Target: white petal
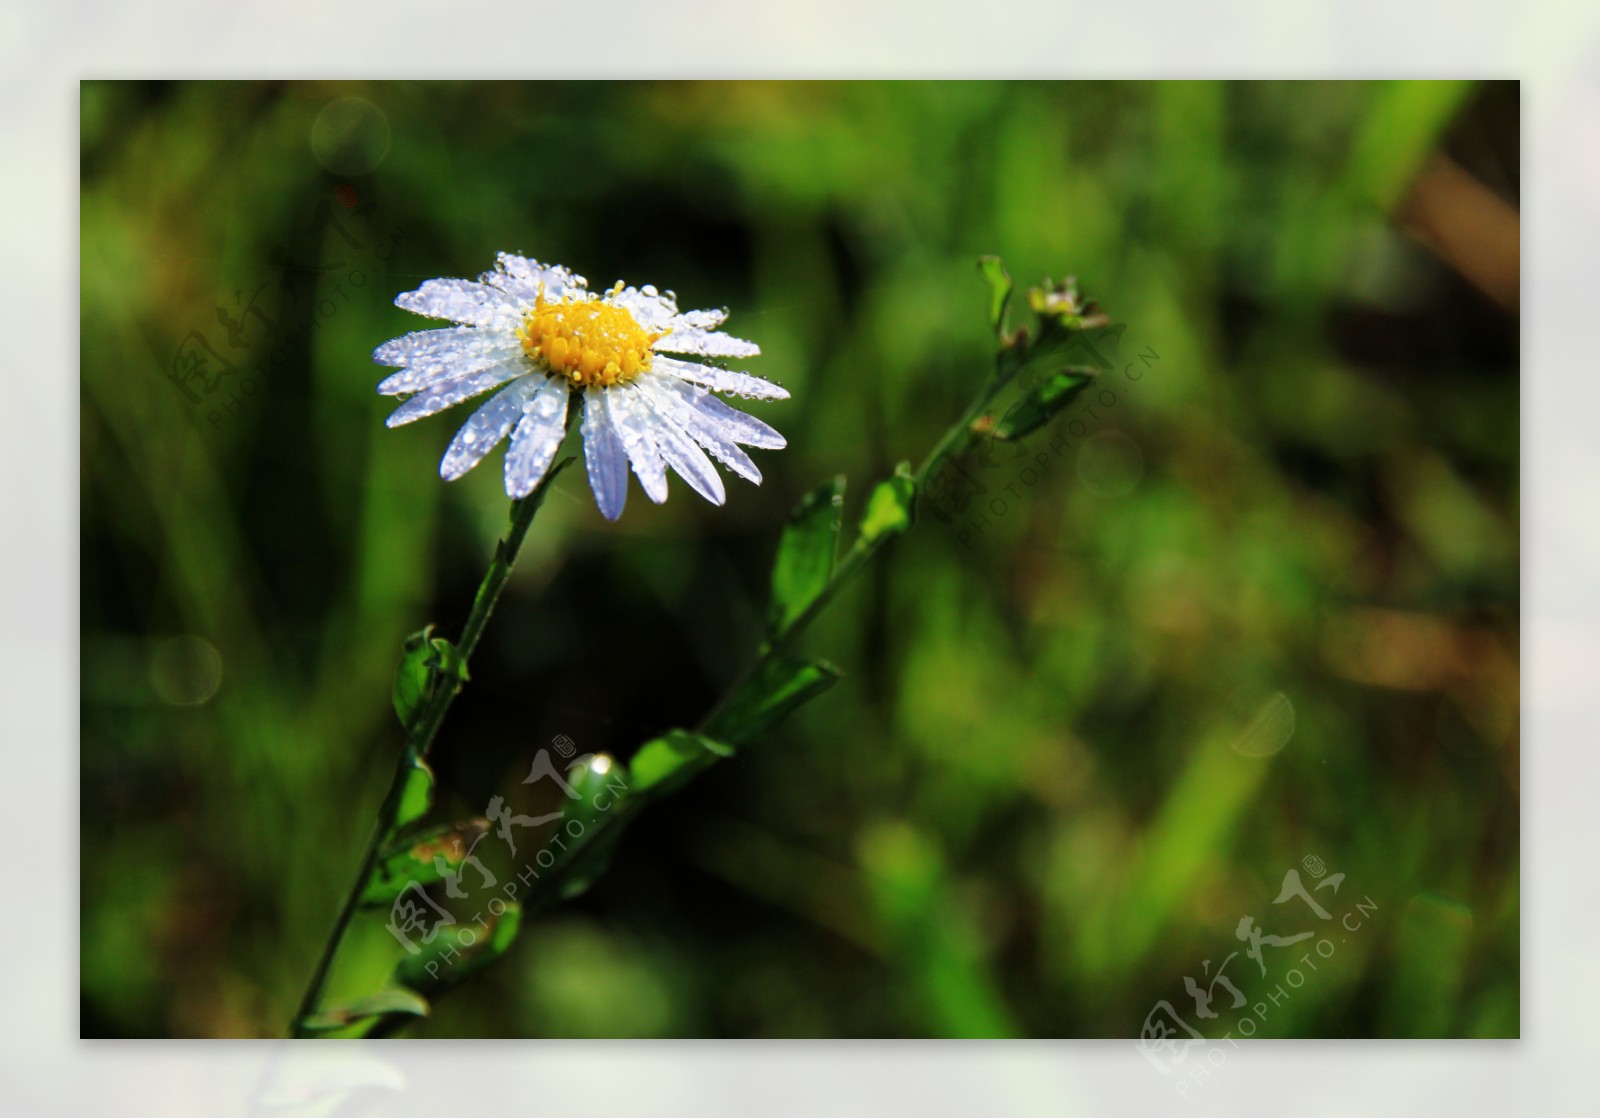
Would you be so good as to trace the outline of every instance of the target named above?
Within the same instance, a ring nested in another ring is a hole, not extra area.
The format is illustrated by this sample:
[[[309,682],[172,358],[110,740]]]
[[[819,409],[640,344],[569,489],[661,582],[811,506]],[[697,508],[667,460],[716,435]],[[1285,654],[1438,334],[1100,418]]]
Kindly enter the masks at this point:
[[[582,428],[586,469],[597,504],[603,516],[612,521],[619,519],[626,503],[629,462],[623,442],[605,410],[606,390],[590,388],[585,394]]]
[[[757,465],[741,448],[734,444],[725,442],[713,442],[703,432],[694,432],[697,441],[707,448],[719,461],[742,477],[756,485],[761,484],[763,477]]]
[[[526,497],[546,473],[563,439],[570,391],[568,384],[562,379],[550,377],[528,404],[513,434],[504,464],[507,495],[515,499]]]
[[[460,376],[434,383],[398,407],[386,420],[387,427],[393,428],[442,411],[520,376],[538,376],[531,373],[526,363],[520,360],[495,364],[487,368],[468,372]]]
[[[690,329],[678,329],[658,340],[653,347],[657,351],[715,357],[747,357],[759,355],[760,349],[756,344],[721,333],[701,331]]]
[[[477,352],[485,344],[486,335],[475,327],[458,326],[413,332],[379,345],[373,352],[374,363],[391,367],[406,367],[423,361],[436,360]]]
[[[518,279],[546,284],[550,289],[585,286],[587,282],[562,265],[546,265],[534,260],[514,254],[502,252],[497,254],[497,266],[505,273]]]
[[[727,320],[729,312],[725,309],[715,309],[713,310],[699,310],[681,313],[668,325],[671,330],[682,330],[701,331],[714,330]]]
[[[530,367],[522,354],[520,344],[513,337],[507,340],[492,332],[466,328],[479,337],[474,343],[461,343],[441,357],[417,357],[405,368],[384,379],[377,387],[378,393],[389,396],[420,391],[439,382],[455,380],[470,373],[504,362],[518,364],[525,372]]]
[[[650,331],[667,329],[678,314],[675,302],[670,296],[661,296],[652,285],[642,289],[628,288],[606,294],[604,301],[627,309],[641,326]]]
[[[719,474],[701,449],[685,431],[662,409],[658,408],[647,392],[640,395],[656,417],[653,432],[661,457],[702,496],[714,504],[721,505],[725,502],[725,489]]]
[[[700,394],[694,398],[695,408],[709,421],[716,424],[724,436],[737,443],[764,449],[781,449],[786,447],[786,438],[779,432],[759,419],[739,411],[717,397],[682,382],[676,382],[684,388],[697,390]]]
[[[758,468],[745,452],[737,446],[718,422],[698,409],[693,394],[708,400],[716,399],[697,387],[663,378],[640,379],[639,385],[659,412],[686,432],[708,451],[736,473],[754,483],[760,484],[762,477]]]
[[[741,372],[720,369],[658,355],[652,358],[651,369],[719,391],[728,392],[751,398],[764,399],[787,399],[790,395],[785,389],[761,378]]]
[[[525,377],[517,380],[478,409],[458,432],[441,461],[440,473],[445,480],[455,480],[478,464],[507,434],[518,421],[529,398],[542,386],[535,377]]]
[[[435,279],[424,282],[417,290],[400,294],[394,302],[401,308],[433,318],[446,319],[473,326],[486,326],[500,316],[515,311],[516,302],[511,295],[480,283],[459,279]]]
[[[646,402],[635,386],[609,389],[600,394],[607,419],[619,437],[633,469],[648,497],[657,504],[664,502],[668,494],[665,463],[652,432],[656,421]]]
[[[689,434],[715,458],[744,479],[758,485],[762,482],[761,472],[753,460],[738,446],[722,438],[713,431],[702,428],[686,428]]]
[[[514,296],[523,304],[532,304],[542,291],[546,299],[556,301],[571,293],[581,292],[585,284],[584,278],[575,276],[566,267],[543,265],[536,261],[509,253],[499,253],[497,257],[497,270],[483,273],[479,278],[480,282],[489,285]]]

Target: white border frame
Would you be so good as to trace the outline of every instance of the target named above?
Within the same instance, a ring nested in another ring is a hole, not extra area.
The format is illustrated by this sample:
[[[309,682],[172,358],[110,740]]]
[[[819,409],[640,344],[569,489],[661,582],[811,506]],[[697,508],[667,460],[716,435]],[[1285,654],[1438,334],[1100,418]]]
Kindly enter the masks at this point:
[[[0,1029],[0,1108],[11,1114],[280,1114],[261,1086],[367,1085],[347,1106],[382,1114],[1431,1114],[1593,1114],[1600,1102],[1585,1054],[1600,970],[1590,937],[1600,918],[1590,853],[1595,849],[1600,595],[1592,573],[1600,569],[1600,442],[1593,437],[1600,401],[1589,345],[1600,250],[1600,9],[1579,2],[1257,3],[986,4],[824,0],[782,11],[717,0],[662,6],[614,0],[601,12],[582,5],[313,3],[185,9],[183,3],[112,3],[3,8],[5,180],[10,205],[0,303],[9,343],[0,445],[8,538],[0,554],[11,606],[4,684],[0,819],[45,839],[35,853],[15,844],[1,870],[13,925]],[[77,1040],[77,510],[77,79],[104,76],[313,76],[347,69],[407,76],[592,76],[503,32],[535,23],[562,43],[593,41],[609,76],[1224,77],[1521,76],[1524,80],[1525,339],[1524,894],[1523,1042],[1264,1042],[1241,1046],[1204,1091],[1181,1097],[1141,1059],[1132,1042],[448,1043],[355,1044],[84,1042]]]

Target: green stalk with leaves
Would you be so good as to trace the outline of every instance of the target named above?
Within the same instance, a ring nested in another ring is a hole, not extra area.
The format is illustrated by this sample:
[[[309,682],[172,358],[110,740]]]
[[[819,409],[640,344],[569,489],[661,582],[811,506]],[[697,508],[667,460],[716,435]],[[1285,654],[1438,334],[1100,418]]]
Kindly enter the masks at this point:
[[[544,849],[551,861],[478,929],[451,923],[426,948],[401,960],[389,987],[329,1008],[322,1000],[328,974],[346,931],[361,909],[393,905],[406,888],[434,885],[461,864],[490,825],[485,817],[426,829],[419,824],[432,806],[433,782],[426,755],[454,699],[468,680],[467,666],[543,497],[569,459],[559,463],[527,497],[513,503],[510,530],[498,547],[457,646],[425,630],[409,639],[395,682],[395,707],[409,733],[367,851],[293,1023],[294,1035],[385,1036],[430,1011],[430,1000],[507,952],[525,915],[579,895],[603,874],[628,822],[646,807],[671,795],[703,770],[762,739],[788,715],[835,684],[841,673],[827,661],[793,656],[792,647],[845,586],[893,538],[913,528],[918,504],[945,463],[980,439],[1021,440],[1061,413],[1091,384],[1097,369],[1058,363],[1076,333],[1105,324],[1105,316],[1081,300],[1072,281],[1030,290],[1034,327],[1012,330],[1007,319],[1013,284],[996,257],[979,261],[990,290],[989,319],[995,338],[994,363],[959,418],[946,430],[915,470],[905,461],[870,490],[851,545],[840,554],[845,492],[843,475],[825,481],[801,499],[780,536],[773,565],[767,635],[748,667],[695,729],[674,729],[641,745],[626,765],[607,757],[570,772],[571,799],[555,830],[573,839]],[[998,398],[1010,388],[1020,388],[1002,416],[989,415]],[[604,811],[596,811],[601,788],[609,790]]]

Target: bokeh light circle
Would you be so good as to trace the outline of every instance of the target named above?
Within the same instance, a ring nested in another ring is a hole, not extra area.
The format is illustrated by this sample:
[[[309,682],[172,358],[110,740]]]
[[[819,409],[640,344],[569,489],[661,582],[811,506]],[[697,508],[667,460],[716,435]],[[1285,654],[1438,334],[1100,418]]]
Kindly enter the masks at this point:
[[[324,167],[338,174],[349,175],[365,174],[376,168],[387,154],[390,138],[390,127],[387,117],[379,108],[363,98],[351,96],[331,101],[320,111],[311,129],[310,142],[313,154]]]

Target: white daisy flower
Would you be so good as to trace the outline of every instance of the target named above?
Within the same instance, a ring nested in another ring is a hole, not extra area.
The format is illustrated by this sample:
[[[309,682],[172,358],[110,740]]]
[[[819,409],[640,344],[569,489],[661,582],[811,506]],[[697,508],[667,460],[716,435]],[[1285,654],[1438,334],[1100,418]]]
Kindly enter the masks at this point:
[[[590,292],[585,279],[562,268],[501,252],[495,269],[476,280],[435,279],[395,298],[398,307],[461,325],[406,334],[375,349],[376,363],[401,369],[378,385],[379,394],[409,397],[386,421],[393,428],[497,389],[465,422],[443,456],[439,473],[448,481],[464,475],[506,437],[505,488],[512,499],[528,496],[548,470],[564,435],[570,399],[581,392],[584,454],[591,487],[602,515],[615,521],[624,508],[629,466],[653,502],[666,501],[668,465],[704,498],[720,506],[726,499],[722,480],[704,452],[708,451],[734,472],[758,484],[762,475],[740,445],[778,450],[787,443],[776,429],[723,403],[712,391],[760,399],[786,399],[788,391],[759,377],[683,358],[740,358],[758,355],[758,346],[717,331],[726,311],[679,312],[673,294],[618,284],[601,296]]]

